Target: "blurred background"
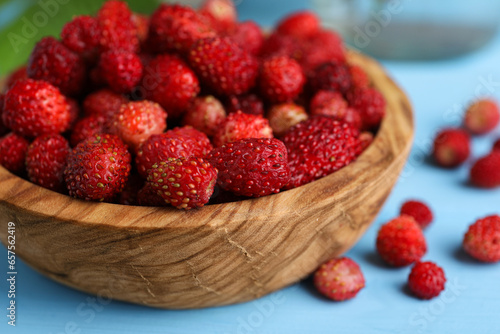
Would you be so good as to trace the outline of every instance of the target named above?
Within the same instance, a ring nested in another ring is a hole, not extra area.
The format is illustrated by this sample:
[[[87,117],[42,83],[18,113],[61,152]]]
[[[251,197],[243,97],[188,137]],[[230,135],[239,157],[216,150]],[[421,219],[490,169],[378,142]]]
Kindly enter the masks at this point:
[[[281,17],[287,13],[301,9],[313,9],[321,16],[324,25],[340,32],[351,46],[378,58],[405,60],[423,60],[442,59],[462,55],[480,48],[490,42],[497,34],[500,23],[500,0],[455,1],[409,0],[235,0],[241,20],[253,19],[263,26],[271,27]],[[0,77],[27,61],[29,52],[33,46],[43,35],[58,35],[63,25],[75,14],[95,14],[104,0],[0,0]],[[151,13],[161,0],[128,0],[130,7],[136,12]],[[181,2],[196,6],[201,0],[174,1]]]

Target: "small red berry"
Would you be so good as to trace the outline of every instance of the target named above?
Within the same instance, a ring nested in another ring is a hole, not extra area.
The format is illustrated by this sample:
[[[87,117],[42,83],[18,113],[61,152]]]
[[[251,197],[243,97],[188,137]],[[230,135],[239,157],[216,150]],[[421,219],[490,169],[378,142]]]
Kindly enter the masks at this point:
[[[421,228],[413,218],[413,217],[404,215],[392,220],[381,227],[378,233],[376,244],[377,250],[379,254],[385,262],[394,267],[401,267],[409,265],[420,260],[427,250],[426,241]]]
[[[479,220],[470,226],[464,237],[463,246],[467,253],[479,261],[492,263],[500,261],[500,216],[494,215]]]
[[[259,55],[264,43],[265,38],[263,33],[261,29],[258,24],[253,21],[247,21],[236,24],[233,28],[229,30],[226,34],[235,43],[243,49],[255,56]]]
[[[290,171],[288,165],[286,146],[280,141],[276,139],[254,138],[248,138],[226,144],[213,150],[206,158],[219,171],[218,184],[222,189],[232,192],[237,195],[251,197],[260,197],[279,192],[290,180]]]
[[[305,78],[300,65],[294,60],[285,56],[278,56],[264,60],[261,67],[259,82],[260,90],[263,96],[272,103],[281,103],[294,100],[302,91],[303,86],[305,82]]]
[[[500,151],[500,139],[499,139],[494,143],[493,147],[493,151]]]
[[[340,121],[342,121],[351,124],[354,128],[360,129],[362,125],[362,121],[360,113],[356,109],[350,108],[341,94],[337,92],[329,91],[325,91],[321,90],[315,95],[311,101],[310,108],[310,115],[319,115],[328,116]]]
[[[368,88],[370,84],[370,80],[367,74],[362,67],[355,65],[351,65],[349,68],[351,76],[352,81],[352,85],[353,87],[364,88]]]
[[[0,139],[0,165],[2,166],[11,172],[17,174],[21,174],[25,169],[25,159],[29,144],[29,142],[24,138],[14,133],[10,133]]]
[[[285,135],[291,128],[299,123],[308,119],[308,115],[303,107],[292,103],[287,103],[283,104],[272,106],[267,115],[268,120],[273,132],[275,137],[281,137]]]
[[[362,121],[362,128],[365,130],[370,130],[377,129],[380,125],[386,113],[386,101],[384,96],[377,90],[373,88],[361,88],[355,87],[347,93],[347,100],[350,106],[360,113]]]
[[[15,70],[7,77],[5,86],[5,90],[7,90],[11,88],[14,84],[16,82],[19,80],[26,79],[28,78],[27,71],[27,66],[25,65],[20,67]]]
[[[432,262],[417,262],[412,269],[408,279],[408,286],[411,292],[418,298],[428,300],[437,297],[445,288],[446,279],[445,274],[442,268]]]
[[[473,134],[478,135],[482,135],[490,132],[495,129],[500,121],[500,113],[498,104],[495,101],[486,99],[481,99],[472,104],[467,110],[464,119],[464,126],[467,130]]]
[[[314,274],[314,284],[318,292],[330,299],[337,301],[343,301],[354,298],[365,285],[365,279],[361,270],[357,263],[350,259],[345,257],[330,260],[319,267]]]
[[[90,57],[91,58],[95,55],[99,46],[101,34],[100,27],[98,21],[93,17],[85,15],[73,17],[73,20],[65,24],[61,32],[61,39],[63,44],[72,51],[81,55],[86,59]]]
[[[128,99],[121,95],[113,92],[107,89],[103,89],[92,93],[87,96],[83,102],[84,115],[88,116],[92,116],[97,118],[104,124],[110,123],[113,118],[115,113],[119,111],[122,105],[128,103]]]
[[[318,17],[315,13],[308,11],[300,11],[302,12],[297,12],[285,17],[282,21],[278,23],[276,30],[279,34],[286,35],[301,39],[306,38],[318,32],[320,28],[320,21]]]
[[[148,184],[153,189],[164,199],[166,203],[170,204],[178,209],[188,210],[201,207],[208,203],[214,191],[214,187],[217,180],[217,169],[212,167],[210,163],[200,158],[194,157],[189,158],[181,158],[177,159],[171,158],[154,164],[148,172]]]
[[[77,121],[71,132],[70,139],[70,143],[72,147],[76,146],[81,142],[90,137],[94,135],[104,133],[105,129],[104,123],[97,117],[93,116],[88,116]]]
[[[352,82],[349,68],[346,63],[335,61],[331,61],[322,65],[315,70],[313,74],[310,78],[310,82],[313,92],[317,92],[321,90],[329,90],[338,92],[344,94],[351,88]]]
[[[114,0],[107,0],[102,6],[97,15],[97,21],[98,21],[101,33],[100,40],[100,48],[102,52],[110,50],[120,50],[133,52],[137,52],[139,48],[139,42],[135,25],[132,19],[133,14],[130,10],[126,2]]]
[[[200,14],[208,18],[210,22],[212,27],[217,31],[221,33],[229,30],[237,24],[237,13],[235,5],[232,0],[206,0],[200,8],[199,10]]]
[[[189,125],[211,137],[214,135],[220,124],[226,117],[226,112],[221,102],[213,96],[197,97],[186,111],[183,120],[183,125]]]
[[[433,214],[429,207],[423,202],[417,201],[411,200],[413,201],[408,201],[403,204],[401,208],[400,215],[407,215],[413,217],[418,224],[419,224],[422,229],[425,229],[433,220]]]
[[[434,141],[433,156],[437,164],[442,167],[451,168],[457,167],[467,160],[470,154],[471,149],[470,146],[470,137],[464,130],[458,129],[445,129],[438,133]]]
[[[26,166],[30,181],[43,187],[55,191],[64,191],[64,171],[66,164],[67,158],[71,150],[68,141],[60,135],[55,135],[44,135],[36,138],[29,146],[26,156]]]
[[[246,138],[273,138],[273,133],[268,121],[268,120],[260,116],[245,114],[240,111],[236,112],[228,115],[228,116],[220,125],[213,139],[214,145],[217,147],[221,146],[226,143]]]
[[[235,113],[240,111],[246,114],[264,116],[264,103],[258,95],[254,94],[247,94],[245,95],[234,95],[229,97],[226,106],[228,114]]]
[[[500,151],[493,151],[493,152],[475,162],[470,172],[470,179],[472,184],[478,187],[485,188],[495,188],[500,186]]]
[[[142,78],[143,72],[143,68],[141,60],[134,52],[112,50],[106,52],[101,55],[98,66],[102,77],[110,88],[117,93],[129,93],[138,85]]]
[[[342,38],[335,31],[323,29],[310,36],[305,40],[301,41],[300,51],[294,51],[295,57],[301,64],[304,71],[308,76],[322,65],[332,61],[343,63],[345,63],[346,59]]]

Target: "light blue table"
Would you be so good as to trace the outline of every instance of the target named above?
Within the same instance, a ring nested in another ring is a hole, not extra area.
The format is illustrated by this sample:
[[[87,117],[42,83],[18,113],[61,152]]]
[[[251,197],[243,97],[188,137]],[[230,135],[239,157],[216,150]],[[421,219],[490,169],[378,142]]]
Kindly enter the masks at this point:
[[[432,138],[438,128],[457,123],[459,112],[478,93],[490,93],[500,99],[500,36],[492,45],[472,55],[457,59],[432,63],[406,63],[388,62],[384,64],[397,81],[405,87],[415,106],[417,127],[415,145],[408,164],[397,186],[375,222],[359,243],[347,254],[360,264],[367,280],[366,288],[353,300],[341,303],[333,303],[319,297],[311,287],[310,282],[303,282],[256,301],[234,306],[191,311],[164,311],[112,301],[106,305],[95,304],[94,297],[62,286],[38,274],[22,263],[18,263],[17,292],[17,326],[13,328],[7,325],[6,313],[7,301],[7,286],[4,273],[0,286],[1,314],[0,333],[152,333],[177,334],[212,333],[223,334],[250,333],[267,334],[290,333],[490,333],[500,333],[500,264],[490,265],[480,264],[472,260],[461,251],[460,244],[468,225],[480,217],[500,212],[500,190],[486,191],[471,188],[466,183],[469,164],[455,171],[444,171],[431,166],[426,160]],[[380,261],[374,251],[376,232],[381,224],[396,216],[402,201],[411,198],[421,198],[431,203],[435,211],[436,221],[426,232],[429,249],[425,259],[436,261],[444,267],[448,280],[446,291],[438,298],[431,301],[420,301],[410,296],[404,288],[409,269],[388,269]],[[303,7],[304,1],[269,1],[265,10],[259,12],[253,7],[254,1],[246,1],[239,5],[243,17],[259,18],[261,23],[268,24],[289,10]],[[496,133],[488,138],[477,139],[474,144],[474,155],[479,156],[487,152]],[[2,247],[0,255],[6,273],[6,250]],[[265,1],[257,1],[261,6]]]

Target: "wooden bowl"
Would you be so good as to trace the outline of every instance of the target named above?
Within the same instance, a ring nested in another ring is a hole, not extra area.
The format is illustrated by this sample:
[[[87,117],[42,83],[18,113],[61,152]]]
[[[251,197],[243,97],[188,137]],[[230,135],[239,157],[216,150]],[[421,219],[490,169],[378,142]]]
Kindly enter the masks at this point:
[[[413,125],[411,106],[406,96],[375,61],[357,53],[349,52],[349,62],[362,66],[388,101],[387,115],[374,142],[354,163],[327,177],[301,187],[272,196],[232,203],[213,205],[187,212],[166,208],[137,207],[80,201],[42,188],[11,174],[0,166],[0,234],[2,243],[7,244],[7,225],[10,220],[16,224],[16,253],[26,263],[41,273],[70,287],[101,296],[155,307],[173,309],[199,308],[244,302],[255,299],[303,279],[328,259],[342,254],[356,243],[374,219],[391,190],[407,158],[412,143]]]

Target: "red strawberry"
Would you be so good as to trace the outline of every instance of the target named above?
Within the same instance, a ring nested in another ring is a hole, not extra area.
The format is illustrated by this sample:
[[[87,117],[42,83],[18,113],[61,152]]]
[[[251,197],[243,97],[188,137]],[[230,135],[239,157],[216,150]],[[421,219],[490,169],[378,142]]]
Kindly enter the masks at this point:
[[[300,65],[294,60],[285,56],[279,56],[264,60],[262,64],[259,79],[260,90],[263,96],[272,103],[281,103],[294,100],[302,91],[303,86],[305,82],[305,78]]]
[[[141,88],[144,92],[147,99],[151,100],[160,104],[167,112],[170,118],[178,118],[183,114],[200,91],[199,81],[193,71],[178,57],[169,55],[160,55],[150,61],[145,70]]]
[[[76,53],[82,55],[84,59],[93,59],[97,53],[100,42],[101,33],[98,21],[93,17],[85,15],[73,17],[73,20],[65,24],[61,33],[61,38],[62,42],[67,48]]]
[[[150,21],[150,26],[147,45],[156,53],[175,52],[185,55],[187,54],[195,41],[203,38],[216,36],[216,32],[210,26],[199,14],[189,7],[185,7],[180,5],[161,4],[152,15]]]
[[[463,246],[467,253],[479,261],[492,263],[500,261],[500,216],[496,215],[484,218],[477,221],[472,225],[469,228],[464,237]]]
[[[200,158],[195,157],[178,159],[170,158],[165,161],[155,163],[148,172],[148,183],[166,202],[179,209],[189,210],[195,208],[203,207],[209,200],[213,193],[215,184],[217,179],[217,170],[206,161]]]
[[[2,136],[8,132],[9,132],[9,129],[3,124],[2,117],[4,106],[5,95],[0,93],[0,136]]]
[[[302,47],[303,42],[299,41],[295,38],[291,36],[283,35],[276,32],[268,37],[265,41],[262,47],[261,51],[261,55],[263,59],[265,59],[276,56],[288,56],[300,62],[301,62],[304,56],[304,51]]]
[[[207,136],[201,132],[189,126],[180,128],[177,128],[158,135],[153,135],[146,140],[140,147],[136,157],[136,163],[138,171],[143,177],[147,177],[147,171],[156,163],[167,160],[169,158],[187,158],[193,156],[203,158],[213,149]]]
[[[112,50],[104,53],[101,56],[98,67],[102,77],[104,80],[112,90],[118,93],[129,93],[138,85],[142,78],[143,72],[143,68],[141,60],[134,52]]]
[[[141,48],[144,48],[146,45],[147,39],[149,32],[149,30],[150,18],[146,15],[138,13],[133,13],[132,16],[132,21],[134,25]]]
[[[365,279],[361,270],[357,263],[348,258],[344,257],[343,258],[333,259],[326,262],[317,269],[314,275],[314,284],[318,292],[330,299],[337,301],[342,301],[354,298],[357,295],[359,291],[365,287]]]
[[[251,54],[243,50],[228,38],[213,37],[201,39],[195,42],[189,54],[189,60],[191,65],[199,75],[201,80],[209,87],[221,95],[239,95],[245,93],[251,89],[255,84],[258,73],[258,62]]]
[[[232,39],[234,43],[251,54],[255,56],[259,55],[264,43],[265,38],[260,26],[253,21],[246,21],[237,24],[231,29],[225,35]]]
[[[14,133],[10,133],[0,139],[0,165],[2,166],[11,172],[17,174],[21,174],[25,169],[25,161],[26,153],[28,149],[29,143],[26,139]]]
[[[7,93],[5,97],[4,110],[2,116],[4,124],[18,134],[28,137],[36,137],[43,134],[54,133],[61,133],[65,131],[69,128],[71,119],[70,106],[65,98],[58,89],[46,82],[29,79],[18,80],[14,85]]]
[[[6,79],[5,90],[6,90],[10,89],[14,84],[16,81],[29,78],[28,77],[27,72],[27,66],[22,66],[18,68],[8,76],[7,81]]]
[[[373,88],[360,88],[354,87],[347,95],[347,99],[351,107],[355,109],[360,113],[363,125],[362,128],[365,130],[377,129],[380,125],[386,113],[386,101],[384,96],[380,92]]]
[[[215,30],[219,32],[224,32],[229,30],[237,24],[237,13],[236,8],[232,0],[206,0],[200,8],[199,10],[200,14],[208,18]]]
[[[473,134],[478,135],[482,135],[490,132],[496,128],[500,121],[500,113],[498,104],[495,101],[487,99],[481,99],[472,104],[467,110],[464,119],[464,126],[467,130]]]
[[[147,140],[151,135],[163,133],[167,126],[166,120],[167,114],[158,104],[148,101],[139,101],[135,102],[131,102],[122,105],[120,110],[114,114],[111,131],[122,139],[124,143],[130,147],[134,153],[136,152],[141,144]]]
[[[382,226],[378,233],[376,244],[377,250],[379,254],[385,262],[394,267],[401,267],[409,265],[420,260],[427,250],[426,242],[421,228],[411,216],[404,215],[397,218],[389,222]]]
[[[470,137],[464,130],[458,129],[453,129],[445,129],[439,132],[434,141],[433,152],[432,154],[437,164],[442,167],[451,168],[459,166],[468,159],[471,150],[470,145]]]
[[[104,124],[111,122],[114,114],[119,111],[122,105],[128,103],[128,99],[123,96],[113,92],[107,89],[103,89],[88,95],[83,102],[84,115],[89,116],[93,116],[97,118]]]
[[[287,161],[287,153],[285,145],[280,141],[276,139],[264,139],[249,138],[225,144],[213,150],[206,159],[219,170],[218,185],[223,189],[229,191],[241,196],[256,197],[266,196],[274,193],[278,193],[290,180],[290,172]]]
[[[350,73],[349,68],[346,63],[335,61],[331,61],[322,65],[316,69],[310,78],[310,82],[313,92],[317,92],[321,90],[329,90],[339,92],[344,95],[352,86],[352,81]]]
[[[64,174],[66,184],[70,196],[81,199],[99,201],[110,201],[118,194],[122,191],[129,177],[131,166],[130,164],[131,156],[123,142],[117,136],[106,134],[99,134],[93,136],[78,144],[68,156],[67,164]]]
[[[260,97],[255,94],[248,94],[244,95],[234,95],[229,97],[226,106],[228,114],[233,113],[240,111],[246,114],[256,115],[263,116],[264,114],[264,104]]]
[[[425,203],[418,201],[411,200],[404,203],[401,208],[400,215],[407,215],[413,217],[422,229],[425,229],[433,220],[433,214],[429,207]]]
[[[67,158],[71,150],[68,141],[60,135],[57,134],[53,135],[44,135],[36,138],[29,147],[26,156],[26,165],[30,181],[45,188],[56,191],[64,191],[64,171],[66,164]]]
[[[80,116],[81,112],[80,106],[78,102],[75,100],[71,98],[66,98],[67,101],[69,105],[70,111],[70,118],[69,127],[70,131],[71,131],[78,120]]]
[[[86,77],[86,72],[85,65],[81,58],[75,53],[71,51],[58,41],[52,37],[44,37],[35,46],[30,56],[27,69],[27,73],[30,78],[38,80],[43,80],[59,88],[62,93],[66,95],[78,95],[83,90]]]
[[[342,121],[351,124],[354,128],[360,129],[362,125],[362,121],[360,113],[355,109],[348,107],[348,104],[340,93],[331,91],[326,91],[322,90],[315,95],[311,101],[310,112],[311,115],[319,115],[328,116],[340,121]]]
[[[353,87],[364,88],[368,88],[370,85],[370,80],[367,74],[362,67],[355,65],[351,65],[349,68],[351,76],[352,84]]]
[[[71,146],[74,147],[86,139],[97,134],[101,134],[105,132],[105,127],[103,122],[98,117],[94,116],[88,116],[77,121],[71,133],[70,140]]]
[[[188,109],[184,116],[183,121],[183,125],[189,125],[211,137],[214,135],[220,124],[226,117],[226,112],[221,102],[212,96],[197,97]]]
[[[304,108],[298,105],[291,103],[282,104],[273,106],[269,111],[267,117],[274,134],[277,137],[281,137],[287,133],[292,127],[298,124],[303,121],[307,120],[308,116]]]
[[[135,25],[132,19],[132,14],[126,2],[114,0],[107,0],[102,6],[97,15],[97,20],[99,24],[101,33],[100,40],[100,49],[104,52],[110,50],[120,50],[132,52],[137,52],[139,48],[139,42]]]
[[[500,139],[499,139],[494,143],[493,147],[493,151],[500,151]]]
[[[333,61],[343,63],[346,61],[344,48],[341,37],[335,32],[328,30],[320,30],[320,31],[301,42],[301,57],[297,59],[301,64],[305,73],[308,75],[313,71],[314,71],[321,65]]]
[[[442,268],[431,262],[418,262],[413,267],[408,279],[408,287],[416,297],[427,300],[437,297],[444,289],[446,281],[445,274]]]
[[[213,139],[214,145],[217,147],[221,146],[226,143],[246,138],[273,138],[272,128],[269,125],[268,120],[260,116],[245,114],[240,111],[236,112],[228,115],[228,116],[220,125]]]
[[[167,203],[165,201],[149,183],[146,183],[142,189],[137,193],[137,199],[138,205],[143,206],[160,207],[167,206]]]
[[[470,179],[473,185],[483,188],[495,188],[500,186],[500,151],[494,151],[486,156],[478,160],[473,166],[470,172]]]
[[[289,163],[292,177],[287,189],[295,188],[323,177],[332,173],[340,169],[354,161],[361,152],[361,143],[359,139],[359,131],[346,123],[341,123],[331,118],[323,116],[313,116],[308,120],[300,123],[292,128],[283,138],[283,140],[288,149]]]
[[[292,36],[300,39],[304,39],[318,32],[320,28],[320,21],[316,14],[312,12],[308,11],[300,11],[302,12],[297,12],[285,17],[282,21],[278,23],[276,30],[279,34]]]

